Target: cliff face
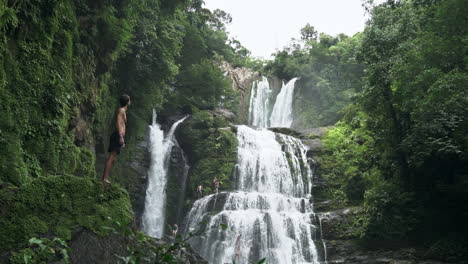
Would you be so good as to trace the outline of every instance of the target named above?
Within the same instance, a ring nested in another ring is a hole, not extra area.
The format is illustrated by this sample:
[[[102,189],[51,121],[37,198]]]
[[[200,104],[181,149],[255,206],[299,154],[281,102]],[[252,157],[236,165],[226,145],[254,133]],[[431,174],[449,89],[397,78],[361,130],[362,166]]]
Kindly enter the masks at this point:
[[[84,260],[97,255],[86,255],[86,248],[105,250],[110,262],[117,263],[114,251],[121,256],[128,254],[124,234],[122,239],[102,238],[114,231],[120,234],[122,226],[138,225],[143,208],[148,161],[147,140],[147,129],[153,106],[161,107],[165,88],[177,72],[174,62],[181,47],[182,34],[169,25],[179,18],[172,16],[175,11],[173,4],[152,0],[144,11],[133,1],[68,1],[1,1],[0,6],[0,109],[0,141],[1,147],[0,162],[0,263],[21,261],[28,257],[31,261],[52,263],[57,256],[47,256],[36,243],[44,244],[49,252],[58,251],[67,245],[74,249],[71,255],[73,263],[91,263]],[[118,106],[118,97],[124,93],[131,94],[133,105],[129,108],[126,141],[127,145],[111,173],[112,186],[105,186],[100,182],[110,134],[114,131],[111,121]],[[144,78],[145,67],[153,69],[165,77]],[[153,50],[140,49],[143,39],[152,45]],[[157,57],[157,68],[149,65],[153,57]],[[133,61],[143,56],[147,61]],[[157,24],[152,30],[144,27]],[[162,50],[166,56],[161,59]],[[91,262],[98,262],[102,256]]]
[[[236,120],[238,124],[246,124],[248,121],[249,99],[250,99],[251,89],[253,82],[260,79],[259,73],[247,68],[243,67],[234,67],[227,62],[223,61],[220,66],[221,68],[230,79],[232,83],[232,89],[239,92],[240,97],[239,102],[237,113],[237,120]]]

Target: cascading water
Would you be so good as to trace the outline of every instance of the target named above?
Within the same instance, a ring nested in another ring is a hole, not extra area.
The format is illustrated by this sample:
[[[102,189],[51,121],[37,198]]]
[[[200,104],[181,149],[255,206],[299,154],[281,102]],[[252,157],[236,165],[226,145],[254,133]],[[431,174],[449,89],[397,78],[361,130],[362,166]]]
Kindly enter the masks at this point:
[[[270,119],[270,127],[291,127],[293,120],[292,111],[292,107],[295,84],[298,78],[292,78],[288,83],[282,87],[280,92],[278,95],[273,108]]]
[[[174,133],[178,125],[184,121],[188,116],[181,119],[174,123],[165,138],[164,133],[160,126],[156,121],[156,113],[153,109],[153,117],[152,124],[150,127],[150,145],[151,161],[148,173],[148,186],[146,192],[145,209],[143,215],[143,231],[150,236],[160,238],[163,236],[165,220],[166,194],[167,175],[169,164],[169,158],[173,147],[177,145],[177,142],[174,136]]]
[[[262,80],[254,82],[251,90],[251,94],[249,108],[249,124],[260,128],[264,128],[268,127],[268,123],[270,114],[270,98],[272,91],[270,88],[269,83],[266,77],[262,77]]]
[[[205,259],[214,264],[223,263],[255,263],[265,256],[268,263],[286,264],[291,263],[319,263],[320,257],[314,241],[320,234],[310,199],[312,186],[312,172],[309,166],[306,154],[307,149],[298,139],[266,130],[255,130],[245,126],[239,126],[237,131],[238,145],[238,163],[236,167],[235,178],[237,186],[237,192],[224,192],[206,196],[196,201],[186,219],[185,228],[185,233],[196,232],[201,234],[190,239],[190,243]]]

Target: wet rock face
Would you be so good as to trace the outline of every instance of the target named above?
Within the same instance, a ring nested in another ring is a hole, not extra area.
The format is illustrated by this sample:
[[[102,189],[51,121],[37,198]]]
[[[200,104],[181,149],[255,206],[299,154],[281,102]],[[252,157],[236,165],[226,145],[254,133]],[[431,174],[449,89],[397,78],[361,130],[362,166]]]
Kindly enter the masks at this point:
[[[150,164],[150,155],[147,140],[145,140],[137,143],[136,147],[137,151],[135,154],[135,158],[130,162],[129,166],[135,173],[136,178],[135,181],[138,182],[134,185],[136,189],[130,192],[131,201],[135,217],[135,225],[140,226],[141,222],[141,218],[143,214],[146,195],[147,180],[147,172],[149,168]]]
[[[353,237],[352,229],[347,227],[351,227],[353,223],[353,217],[360,213],[361,207],[353,207],[319,214],[322,222],[322,231],[327,240],[348,239],[352,239]]]
[[[306,139],[302,140],[303,144],[307,146],[308,147],[311,154],[315,154],[319,153],[323,151],[323,147],[322,143],[320,139]]]
[[[187,167],[185,154],[179,146],[173,146],[171,152],[169,160],[169,164],[167,177],[168,179],[166,195],[167,195],[167,201],[166,216],[168,223],[176,223],[180,226],[182,223],[184,211],[183,209],[185,201],[186,181],[188,170],[189,168]]]

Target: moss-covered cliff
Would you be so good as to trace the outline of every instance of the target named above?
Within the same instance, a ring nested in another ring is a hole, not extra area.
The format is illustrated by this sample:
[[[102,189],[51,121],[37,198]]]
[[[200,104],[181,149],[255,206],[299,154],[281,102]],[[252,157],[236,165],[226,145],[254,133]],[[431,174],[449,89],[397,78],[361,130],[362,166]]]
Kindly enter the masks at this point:
[[[198,111],[189,119],[181,125],[176,134],[178,140],[180,145],[187,155],[190,168],[187,183],[186,199],[182,209],[186,214],[189,211],[194,200],[198,198],[196,190],[198,185],[202,185],[204,190],[204,194],[214,193],[213,179],[216,177],[221,181],[220,190],[231,190],[235,187],[233,177],[234,167],[237,160],[237,140],[234,127],[228,121],[224,116],[214,111]],[[177,201],[177,197],[181,194],[170,187],[174,185],[169,182],[168,199],[168,206],[170,206],[170,201]],[[178,207],[174,206],[169,212],[169,221],[180,223],[182,219],[175,219],[175,214],[170,212]]]
[[[12,253],[26,247],[34,247],[39,243],[70,243],[83,229],[106,235],[106,228],[116,229],[139,221],[134,216],[142,213],[147,161],[145,141],[152,108],[176,114],[192,108],[211,109],[218,107],[232,107],[236,105],[237,95],[217,65],[220,59],[239,65],[244,64],[245,58],[228,45],[222,17],[203,8],[201,1],[177,0],[140,1],[40,0],[0,0],[0,123],[0,218],[0,262],[7,262]],[[99,181],[110,135],[113,131],[111,124],[117,105],[117,98],[124,93],[130,94],[133,103],[128,112],[126,147],[111,173],[112,186],[103,186]],[[208,130],[214,145],[207,147],[216,150],[220,140],[223,148],[227,143],[229,150],[235,149],[232,135],[217,127],[215,131]],[[204,172],[215,165],[197,164],[195,171]],[[33,244],[27,242],[33,237],[43,237],[44,240],[31,240]],[[223,175],[230,175],[226,164]],[[45,256],[34,255],[40,259],[47,261]],[[46,240],[58,236],[59,240]]]

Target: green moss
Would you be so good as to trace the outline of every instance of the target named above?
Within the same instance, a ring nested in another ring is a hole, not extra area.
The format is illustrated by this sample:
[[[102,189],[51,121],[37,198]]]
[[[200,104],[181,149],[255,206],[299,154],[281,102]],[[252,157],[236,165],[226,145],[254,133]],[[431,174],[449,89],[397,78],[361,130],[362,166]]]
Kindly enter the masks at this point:
[[[205,111],[200,111],[195,113],[193,116],[193,121],[194,128],[199,129],[204,128],[208,128],[206,129],[213,127],[213,117],[210,113],[209,111],[203,110]]]
[[[233,187],[233,182],[231,178],[237,158],[237,137],[230,127],[221,128],[216,125],[227,124],[226,120],[220,116],[215,117],[208,111],[199,111],[193,118],[182,125],[177,136],[184,150],[190,158],[191,168],[189,175],[188,195],[195,198],[195,188],[200,184],[204,186],[206,192],[212,191],[212,181],[215,176],[222,181],[221,190],[228,189]]]
[[[89,177],[95,178],[96,177],[95,164],[95,155],[88,149],[83,147],[79,149],[79,153],[77,157],[77,166],[74,172],[74,174],[79,175],[86,175]]]
[[[228,126],[228,122],[227,121],[224,117],[218,115],[214,117],[213,122],[213,126],[216,127],[226,127]]]
[[[11,187],[0,191],[2,214],[0,221],[0,251],[12,249],[26,242],[30,237],[51,232],[63,238],[70,239],[72,231],[77,227],[81,226],[102,234],[106,233],[105,226],[115,226],[117,222],[121,225],[128,225],[132,220],[132,213],[129,198],[126,191],[116,186],[105,186],[91,179],[72,176],[51,176],[37,178],[19,187]]]
[[[0,143],[2,146],[2,152],[6,154],[0,156],[0,182],[8,182],[19,185],[26,182],[28,173],[28,168],[25,163],[21,151],[20,143],[17,137],[8,133],[3,133],[0,129]]]

